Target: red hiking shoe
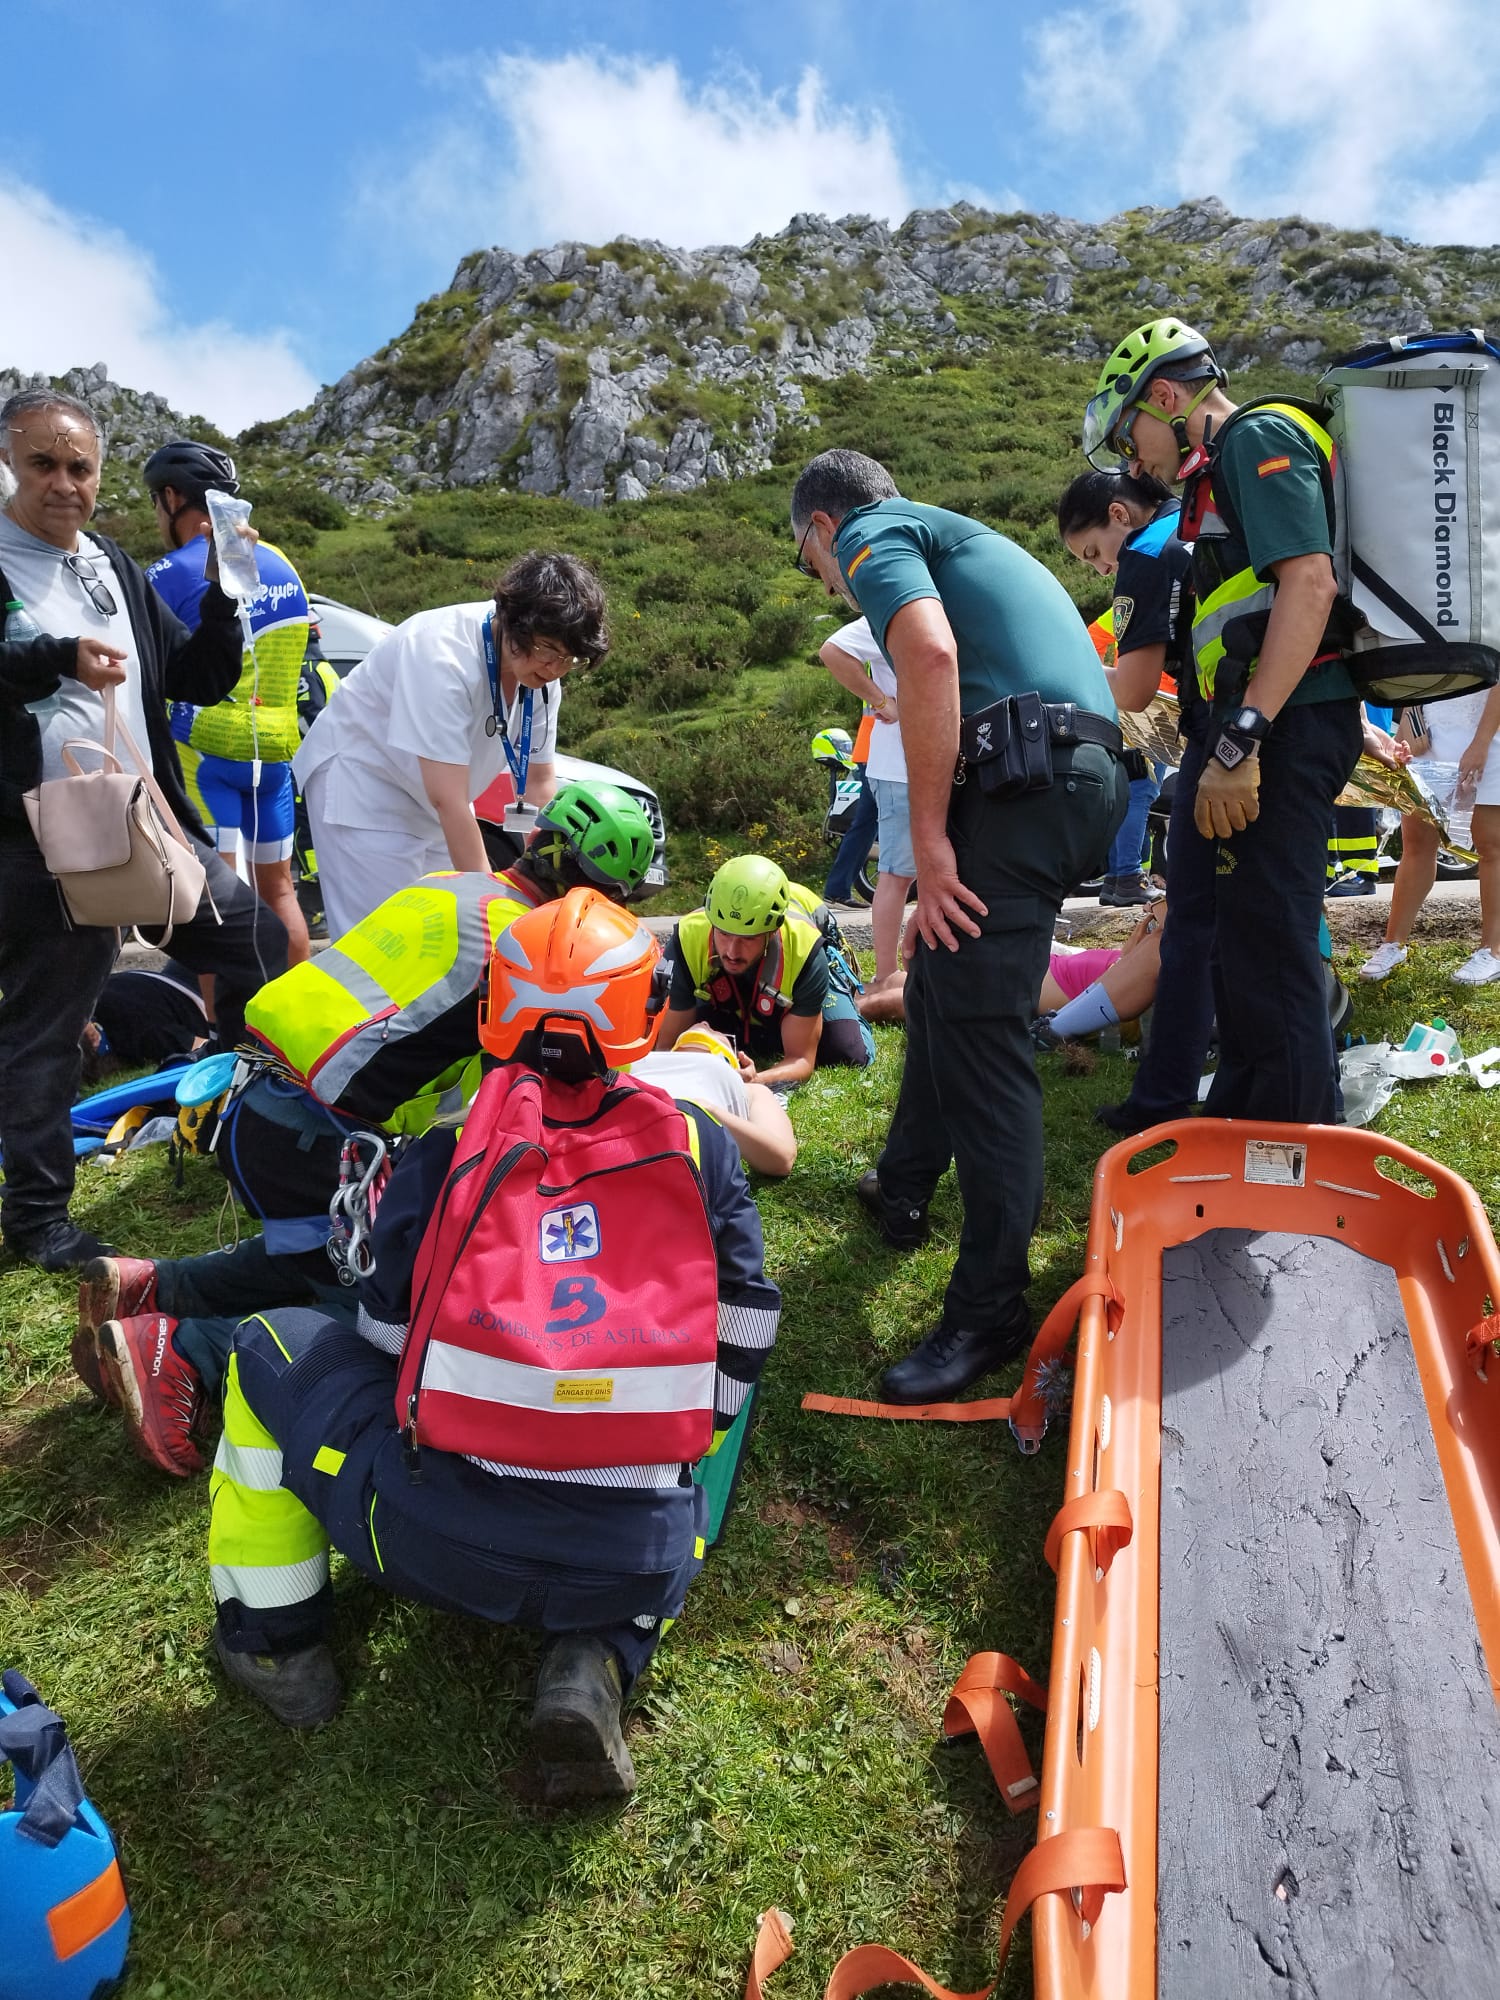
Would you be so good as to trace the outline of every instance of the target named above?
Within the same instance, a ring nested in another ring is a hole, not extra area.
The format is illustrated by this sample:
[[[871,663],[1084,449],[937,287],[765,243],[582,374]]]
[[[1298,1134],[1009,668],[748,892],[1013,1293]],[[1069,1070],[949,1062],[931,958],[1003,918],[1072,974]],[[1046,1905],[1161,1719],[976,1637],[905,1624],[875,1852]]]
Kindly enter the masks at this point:
[[[98,1347],[99,1329],[110,1320],[128,1318],[155,1310],[156,1265],[148,1260],[101,1256],[90,1259],[80,1269],[78,1328],[69,1349],[76,1374],[97,1398],[114,1406],[119,1399],[103,1367]]]
[[[204,1395],[199,1375],[176,1350],[171,1339],[178,1322],[165,1314],[149,1314],[107,1321],[98,1331],[98,1349],[105,1377],[114,1390],[133,1446],[144,1459],[171,1475],[182,1478],[202,1469],[205,1461],[191,1434],[203,1408]]]

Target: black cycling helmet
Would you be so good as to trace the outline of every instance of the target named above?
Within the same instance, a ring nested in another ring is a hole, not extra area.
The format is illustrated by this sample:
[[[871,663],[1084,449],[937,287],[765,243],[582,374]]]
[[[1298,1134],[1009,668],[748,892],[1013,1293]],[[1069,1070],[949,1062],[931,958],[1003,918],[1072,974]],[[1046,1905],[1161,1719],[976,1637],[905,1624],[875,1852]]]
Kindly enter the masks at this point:
[[[234,461],[228,454],[206,443],[182,439],[169,442],[152,454],[145,464],[143,475],[148,492],[155,498],[169,485],[189,504],[199,508],[204,507],[206,490],[210,487],[230,496],[237,495],[239,487]]]

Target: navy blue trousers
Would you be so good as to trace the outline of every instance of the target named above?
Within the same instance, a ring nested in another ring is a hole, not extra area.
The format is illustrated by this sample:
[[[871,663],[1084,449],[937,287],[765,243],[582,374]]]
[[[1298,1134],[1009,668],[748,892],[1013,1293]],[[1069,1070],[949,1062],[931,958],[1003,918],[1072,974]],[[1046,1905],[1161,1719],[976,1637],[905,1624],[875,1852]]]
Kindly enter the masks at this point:
[[[627,1689],[647,1663],[660,1635],[660,1621],[679,1616],[689,1584],[701,1565],[707,1506],[700,1488],[690,1483],[668,1494],[493,1475],[458,1455],[424,1449],[415,1474],[407,1462],[395,1417],[396,1360],[314,1310],[290,1308],[245,1323],[236,1337],[237,1376],[244,1399],[281,1448],[284,1486],[322,1523],[333,1546],[368,1577],[400,1596],[494,1622],[558,1633],[591,1633],[615,1648]],[[325,1636],[332,1596],[326,1586],[303,1604],[253,1612],[233,1598],[219,1608],[220,1631],[231,1649],[260,1653],[296,1650]],[[334,1474],[315,1466],[319,1453],[344,1455]]]

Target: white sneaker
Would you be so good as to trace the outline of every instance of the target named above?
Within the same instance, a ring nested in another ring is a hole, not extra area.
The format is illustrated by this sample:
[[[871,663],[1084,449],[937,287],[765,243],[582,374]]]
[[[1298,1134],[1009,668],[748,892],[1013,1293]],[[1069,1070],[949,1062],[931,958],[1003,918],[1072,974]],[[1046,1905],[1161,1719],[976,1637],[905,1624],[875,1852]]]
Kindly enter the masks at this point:
[[[1451,975],[1455,981],[1467,985],[1478,986],[1500,981],[1500,956],[1488,949],[1481,947]]]
[[[1358,976],[1363,980],[1377,982],[1385,979],[1408,955],[1407,947],[1391,942],[1381,944],[1360,968]]]

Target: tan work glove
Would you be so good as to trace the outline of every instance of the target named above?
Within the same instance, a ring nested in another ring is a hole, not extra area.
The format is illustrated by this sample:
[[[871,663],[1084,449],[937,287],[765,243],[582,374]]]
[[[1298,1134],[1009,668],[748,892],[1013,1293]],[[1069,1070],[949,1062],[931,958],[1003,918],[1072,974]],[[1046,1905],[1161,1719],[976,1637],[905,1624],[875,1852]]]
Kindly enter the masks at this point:
[[[1255,820],[1259,813],[1258,792],[1260,780],[1259,756],[1251,753],[1232,769],[1227,769],[1214,757],[1206,761],[1198,778],[1194,806],[1194,820],[1197,831],[1205,838],[1227,839]]]

